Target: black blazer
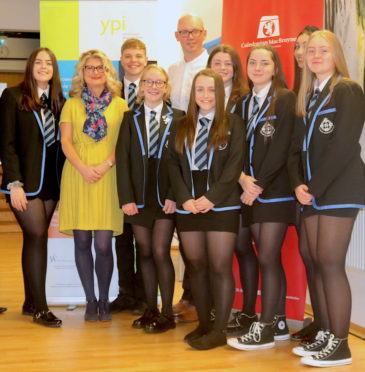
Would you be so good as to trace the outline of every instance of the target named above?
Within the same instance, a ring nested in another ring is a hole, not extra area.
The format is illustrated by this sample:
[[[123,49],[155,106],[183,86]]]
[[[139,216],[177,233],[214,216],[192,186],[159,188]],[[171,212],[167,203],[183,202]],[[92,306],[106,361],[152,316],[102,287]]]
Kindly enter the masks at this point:
[[[273,124],[268,123],[268,111],[269,105],[272,99],[272,91],[269,92],[256,118],[255,127],[250,143],[247,144],[247,149],[244,169],[246,173],[257,179],[256,184],[263,188],[263,193],[256,199],[260,202],[274,202],[294,200],[294,195],[290,185],[288,173],[286,165],[291,138],[295,120],[295,94],[291,91],[287,89],[280,89],[277,93],[275,105],[275,112],[271,122]],[[251,94],[249,94],[238,101],[236,107],[236,113],[242,116],[247,124],[248,120],[248,111]]]
[[[331,97],[329,101],[331,79],[326,85],[322,91],[313,108],[311,118],[308,123],[307,118],[298,118],[295,126],[288,164],[291,181],[293,189],[301,184],[308,184],[310,194],[314,195],[313,207],[317,209],[328,209],[354,207],[358,207],[365,204],[365,167],[360,155],[361,149],[359,142],[365,119],[365,98],[361,87],[356,83],[347,79],[341,79],[335,86]]]
[[[44,142],[42,119],[40,110],[36,112],[40,121],[37,121],[35,113],[31,111],[20,110],[19,101],[21,93],[19,86],[5,89],[0,99],[0,156],[2,160],[3,172],[3,178],[1,187],[1,191],[7,194],[11,193],[6,188],[8,184],[18,180],[24,183],[24,189],[27,196],[35,196],[39,194],[42,188],[45,177],[56,178],[58,182],[47,182],[58,189],[54,191],[58,194],[62,168],[64,160],[64,156],[60,147],[59,134],[59,117],[55,117],[56,142],[47,149]],[[46,151],[47,150],[47,158],[54,159],[54,166],[49,166],[48,169],[53,171],[45,173]]]
[[[234,114],[228,114],[230,126],[227,145],[214,150],[212,160],[208,172],[208,176],[209,190],[203,195],[215,205],[212,211],[217,211],[231,209],[240,209],[240,189],[238,181],[243,166],[244,144],[244,126],[241,118]],[[188,151],[185,147],[182,154],[177,152],[175,148],[175,139],[178,126],[184,122],[180,120],[172,127],[169,145],[169,173],[173,191],[177,205],[178,211],[184,213],[182,206],[183,203],[190,199],[195,199],[192,193],[192,175],[187,153]]]
[[[120,206],[125,204],[135,202],[139,208],[144,208],[146,187],[148,183],[147,177],[148,173],[148,149],[145,119],[144,105],[142,104],[137,108],[126,112],[122,122],[116,147],[116,162],[117,184]],[[158,202],[163,208],[165,199],[174,200],[171,190],[167,167],[167,157],[166,155],[171,126],[174,120],[184,115],[183,111],[173,109],[164,103],[161,114],[159,140],[157,187]]]

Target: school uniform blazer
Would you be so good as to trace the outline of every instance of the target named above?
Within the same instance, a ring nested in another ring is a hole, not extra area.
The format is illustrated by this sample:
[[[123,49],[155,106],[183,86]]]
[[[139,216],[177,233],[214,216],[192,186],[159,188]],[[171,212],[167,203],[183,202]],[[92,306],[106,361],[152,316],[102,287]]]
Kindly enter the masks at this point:
[[[263,203],[287,201],[294,200],[294,195],[290,185],[288,173],[286,166],[290,143],[295,120],[295,103],[296,99],[294,93],[287,89],[281,89],[276,93],[275,102],[275,111],[273,116],[268,117],[269,106],[273,96],[272,90],[270,90],[256,117],[254,131],[250,141],[247,146],[244,170],[246,174],[248,174],[257,179],[256,184],[263,188],[263,193],[256,199]],[[247,124],[248,120],[248,112],[251,95],[250,93],[237,102],[236,109],[236,113],[242,116]]]
[[[48,155],[55,155],[49,157],[55,159],[54,174],[45,174],[46,146],[44,140],[42,119],[40,111],[35,111],[40,121],[38,121],[34,112],[28,111],[20,110],[19,101],[21,94],[20,87],[14,87],[5,89],[0,99],[0,156],[2,161],[3,173],[3,178],[1,188],[3,193],[11,194],[6,188],[8,184],[17,180],[22,181],[26,195],[31,196],[36,196],[42,189],[43,181],[45,177],[57,177],[58,182],[55,183],[59,185],[64,158],[60,145],[59,138],[59,129],[58,125],[59,117],[55,117],[56,142],[47,149]]]
[[[133,110],[127,111],[124,116],[118,138],[116,148],[116,162],[117,184],[120,206],[129,203],[136,203],[139,208],[144,208],[146,187],[148,183],[148,148],[145,118],[144,105],[143,104]],[[169,138],[171,126],[174,120],[184,115],[184,112],[170,107],[164,103],[161,114],[159,136],[157,176],[157,192],[159,204],[163,207],[166,199],[174,200],[171,190],[167,166],[167,145]]]
[[[342,79],[335,85],[331,98],[330,89],[331,79],[325,86],[315,104],[312,111],[312,117],[309,121],[305,118],[297,118],[288,164],[293,189],[302,183],[308,185],[310,193],[315,197],[312,203],[315,209],[326,209],[360,207],[365,204],[365,167],[360,155],[361,149],[359,142],[365,119],[365,98],[361,87],[356,83],[347,79]]]
[[[238,181],[243,166],[244,144],[244,126],[241,118],[234,114],[229,114],[229,131],[227,144],[222,145],[208,153],[208,183],[207,192],[203,195],[215,205],[212,211],[217,211],[233,209],[240,209],[240,189]],[[184,121],[180,120],[173,125],[169,142],[169,173],[173,191],[180,213],[187,213],[182,209],[182,204],[190,199],[196,199],[193,194],[192,173],[189,161],[190,151],[185,147],[182,154],[177,152],[175,148],[175,139],[177,130],[179,125],[183,125]]]

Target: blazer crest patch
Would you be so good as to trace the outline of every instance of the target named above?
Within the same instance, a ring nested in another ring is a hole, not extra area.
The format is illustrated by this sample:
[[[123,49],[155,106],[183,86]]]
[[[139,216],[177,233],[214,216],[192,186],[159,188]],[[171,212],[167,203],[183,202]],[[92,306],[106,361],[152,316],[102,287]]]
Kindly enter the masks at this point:
[[[322,121],[319,127],[319,131],[323,134],[330,134],[334,129],[334,124],[329,119],[325,117]]]
[[[274,125],[273,127],[269,122],[267,122],[261,127],[260,132],[260,134],[265,137],[272,137],[275,131]]]

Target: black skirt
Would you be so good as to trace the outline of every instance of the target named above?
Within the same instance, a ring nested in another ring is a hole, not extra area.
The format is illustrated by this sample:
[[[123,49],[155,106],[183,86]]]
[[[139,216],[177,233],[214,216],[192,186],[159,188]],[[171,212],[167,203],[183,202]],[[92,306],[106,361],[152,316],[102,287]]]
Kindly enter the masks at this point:
[[[239,221],[239,210],[233,210],[229,211],[219,211],[221,212],[210,211],[206,213],[190,214],[176,214],[176,223],[178,232],[193,231],[217,231],[238,233]],[[195,190],[195,200],[202,196],[207,192],[207,182],[208,170],[202,171],[192,171],[194,188]]]
[[[162,211],[162,207],[158,204],[157,193],[157,172],[158,158],[149,158],[148,163],[148,170],[147,185],[145,193],[145,203],[144,208],[139,209],[139,213],[135,215],[131,216],[124,215],[124,221],[133,225],[137,225],[142,226],[148,228],[152,228],[155,221],[160,219],[164,219],[175,220],[175,214],[166,214]],[[164,203],[165,199],[160,201]]]
[[[305,205],[307,206],[303,206],[302,214],[303,218],[306,218],[315,215],[333,216],[336,217],[347,217],[356,218],[357,215],[359,211],[359,208],[340,208],[321,210],[314,209],[313,206],[309,206]]]

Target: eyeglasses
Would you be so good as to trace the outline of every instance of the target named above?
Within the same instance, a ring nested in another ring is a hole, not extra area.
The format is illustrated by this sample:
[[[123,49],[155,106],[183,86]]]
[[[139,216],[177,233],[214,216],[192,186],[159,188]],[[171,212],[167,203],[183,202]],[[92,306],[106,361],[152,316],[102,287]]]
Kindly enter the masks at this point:
[[[200,36],[204,30],[194,29],[190,31],[188,30],[184,30],[178,31],[181,37],[188,38],[190,35],[195,38]]]
[[[102,65],[97,66],[85,65],[84,68],[85,71],[90,74],[94,73],[96,70],[98,73],[102,73],[106,71],[106,68]]]
[[[157,88],[161,88],[165,86],[166,82],[161,80],[154,81],[149,79],[145,79],[147,80],[142,80],[143,83],[148,87],[153,87],[154,84]]]

